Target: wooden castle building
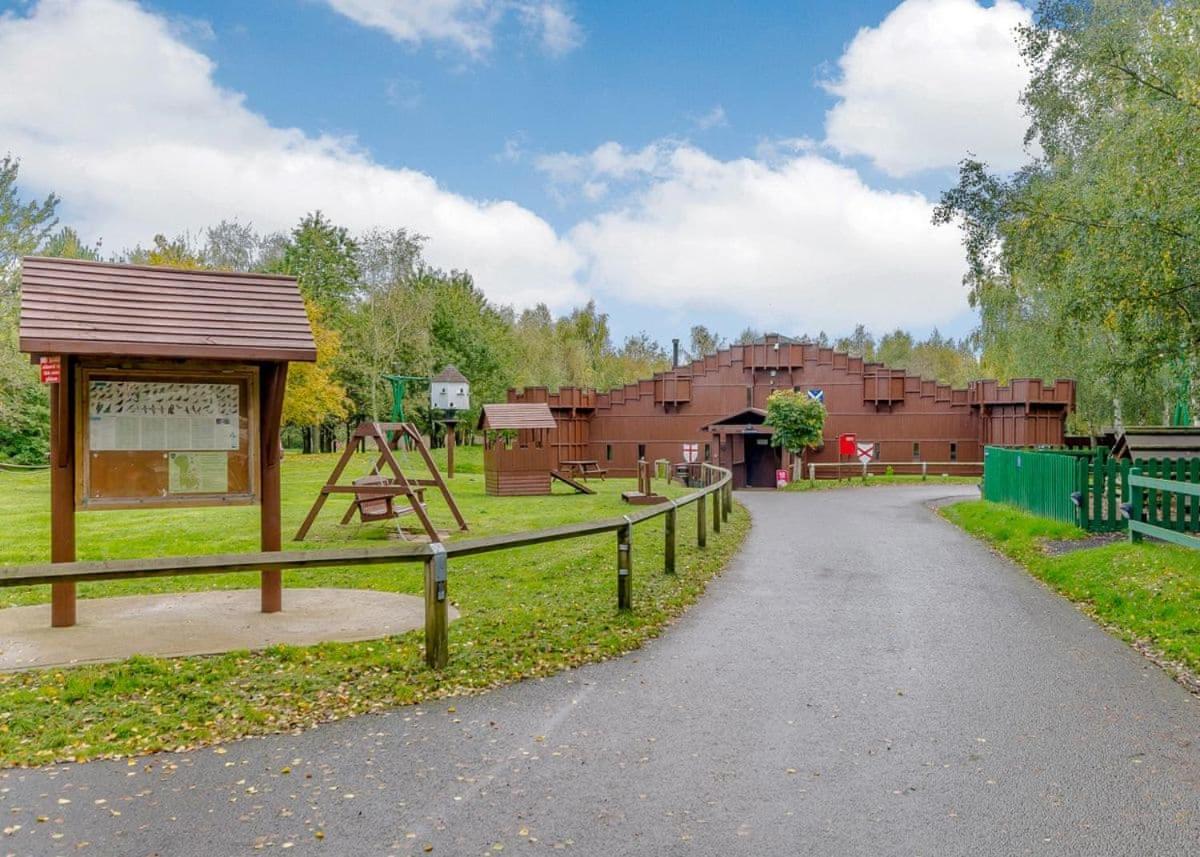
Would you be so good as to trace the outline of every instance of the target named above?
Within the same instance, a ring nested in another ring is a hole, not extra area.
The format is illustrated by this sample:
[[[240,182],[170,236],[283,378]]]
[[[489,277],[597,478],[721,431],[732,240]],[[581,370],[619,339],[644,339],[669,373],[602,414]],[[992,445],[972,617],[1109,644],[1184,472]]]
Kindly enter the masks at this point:
[[[509,391],[509,403],[547,404],[557,424],[547,437],[554,463],[593,458],[612,475],[634,477],[638,460],[709,461],[732,469],[735,487],[774,487],[776,470],[792,465],[787,455],[770,444],[770,427],[763,424],[768,396],[777,389],[792,389],[821,400],[827,409],[823,446],[805,453],[801,464],[839,462],[838,436],[852,432],[865,455],[881,467],[890,463],[898,473],[920,471],[922,462],[937,464],[937,473],[978,474],[985,445],[1062,444],[1066,418],[1075,405],[1075,382],[1065,379],[1050,384],[1023,378],[1004,386],[990,380],[972,381],[966,388],[957,389],[810,343],[770,334],[754,344],[735,345],[632,384],[605,392],[567,386],[554,393],[541,386]],[[858,457],[841,459],[858,464]]]

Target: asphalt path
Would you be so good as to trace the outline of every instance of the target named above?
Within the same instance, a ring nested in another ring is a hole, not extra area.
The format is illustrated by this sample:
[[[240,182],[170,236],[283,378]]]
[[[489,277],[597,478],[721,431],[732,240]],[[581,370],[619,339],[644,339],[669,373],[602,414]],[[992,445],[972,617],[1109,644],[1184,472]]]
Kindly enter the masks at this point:
[[[929,512],[929,500],[973,489],[934,485],[808,493],[741,493],[754,518],[748,544],[701,602],[663,636],[630,656],[478,696],[344,721],[298,734],[248,740],[195,752],[0,774],[0,854],[199,855],[270,853],[345,855],[412,854],[747,855],[1154,855],[1195,855],[1200,844],[1200,700],[1039,583]]]

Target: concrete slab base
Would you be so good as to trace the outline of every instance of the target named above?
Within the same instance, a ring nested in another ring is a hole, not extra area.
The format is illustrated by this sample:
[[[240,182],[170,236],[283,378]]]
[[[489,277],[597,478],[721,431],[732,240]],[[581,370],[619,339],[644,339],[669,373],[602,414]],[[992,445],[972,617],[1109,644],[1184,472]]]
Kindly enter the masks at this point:
[[[16,670],[118,660],[137,654],[160,656],[212,654],[245,649],[260,649],[277,644],[307,645],[328,641],[354,641],[380,638],[424,627],[424,599],[416,596],[359,589],[284,589],[283,612],[261,614],[258,589],[85,599],[78,601],[78,624],[68,628],[51,628],[49,604],[0,609],[0,671]],[[450,620],[458,618],[458,612],[450,607]]]

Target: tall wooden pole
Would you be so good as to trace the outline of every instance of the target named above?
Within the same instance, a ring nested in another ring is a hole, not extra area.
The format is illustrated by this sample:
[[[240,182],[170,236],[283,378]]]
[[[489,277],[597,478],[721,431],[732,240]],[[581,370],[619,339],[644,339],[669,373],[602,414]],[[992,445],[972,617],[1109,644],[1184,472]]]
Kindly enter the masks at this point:
[[[74,437],[73,402],[75,365],[69,357],[63,356],[60,383],[50,384],[51,420],[50,432],[51,458],[51,562],[73,562],[76,558]],[[51,604],[51,626],[56,627],[68,627],[76,624],[76,585],[74,580],[52,583]]]
[[[287,363],[264,363],[260,369],[259,447],[260,475],[260,542],[262,551],[277,551],[281,549],[281,464],[280,425],[287,372]],[[279,612],[282,608],[282,578],[280,569],[267,567],[261,570],[261,611],[265,613]]]
[[[453,478],[455,471],[454,458],[456,438],[456,428],[457,420],[446,420],[444,423],[446,430],[447,460],[447,478]]]

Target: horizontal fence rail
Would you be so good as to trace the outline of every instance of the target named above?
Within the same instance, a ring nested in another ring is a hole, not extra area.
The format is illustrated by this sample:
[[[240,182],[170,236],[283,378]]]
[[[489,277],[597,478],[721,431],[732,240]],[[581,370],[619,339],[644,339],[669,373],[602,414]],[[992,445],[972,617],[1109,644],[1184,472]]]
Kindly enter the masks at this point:
[[[1146,536],[1193,548],[1200,548],[1200,538],[1193,534],[1200,532],[1200,482],[1144,473],[1142,467],[1133,467],[1129,473],[1130,502],[1124,507],[1129,517],[1127,523],[1130,541],[1139,542]],[[1190,475],[1191,464],[1184,460],[1179,463],[1187,464]],[[1169,468],[1178,472],[1179,466]]]
[[[632,527],[658,517],[665,517],[664,572],[674,574],[678,509],[697,505],[697,545],[706,547],[708,523],[707,500],[712,498],[712,530],[717,533],[728,519],[732,503],[731,471],[704,463],[703,467],[704,486],[686,496],[616,517],[525,532],[458,540],[444,543],[361,548],[259,552],[182,557],[53,563],[0,567],[0,586],[44,584],[65,581],[85,581],[256,571],[264,567],[279,570],[423,562],[425,566],[426,631],[425,640],[426,662],[437,670],[446,666],[448,649],[447,614],[448,565],[449,559],[609,533],[617,533],[618,609],[632,609]]]
[[[808,481],[815,482],[820,471],[832,470],[865,479],[869,475],[877,475],[886,474],[888,468],[892,469],[894,475],[919,475],[926,480],[930,474],[929,469],[935,467],[933,475],[966,476],[978,476],[983,466],[983,461],[959,461],[947,462],[925,461],[906,461],[886,462],[873,460],[865,463],[857,461],[840,463],[832,462],[808,463]],[[976,471],[973,473],[950,473],[951,469],[964,469]],[[939,472],[936,468],[947,468]]]

